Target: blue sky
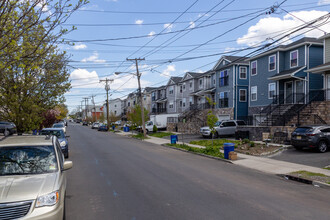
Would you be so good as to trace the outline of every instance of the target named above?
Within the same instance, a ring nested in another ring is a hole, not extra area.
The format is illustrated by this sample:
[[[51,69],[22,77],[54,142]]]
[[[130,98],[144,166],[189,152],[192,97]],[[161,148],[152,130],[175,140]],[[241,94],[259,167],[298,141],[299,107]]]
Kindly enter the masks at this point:
[[[168,0],[164,1],[154,0],[90,0],[90,3],[78,11],[67,21],[66,26],[75,25],[78,29],[64,37],[67,41],[75,42],[75,46],[61,46],[71,55],[70,69],[72,89],[65,95],[70,112],[81,104],[82,98],[95,95],[95,104],[102,104],[106,98],[104,84],[98,81],[107,77],[115,80],[111,85],[111,98],[123,98],[137,88],[137,79],[129,74],[114,75],[114,72],[135,72],[135,65],[125,58],[145,58],[145,61],[139,62],[139,67],[142,73],[142,86],[156,87],[166,84],[170,76],[183,76],[186,71],[202,72],[209,70],[222,55],[246,55],[255,49],[246,50],[247,47],[254,47],[277,39],[296,27],[330,12],[330,0],[287,0],[271,14],[266,14],[272,6],[276,6],[282,1],[256,0],[252,1],[240,0]],[[312,27],[293,34],[283,40],[283,43],[289,43],[304,36],[317,37],[330,32],[330,25],[328,22],[316,29]]]

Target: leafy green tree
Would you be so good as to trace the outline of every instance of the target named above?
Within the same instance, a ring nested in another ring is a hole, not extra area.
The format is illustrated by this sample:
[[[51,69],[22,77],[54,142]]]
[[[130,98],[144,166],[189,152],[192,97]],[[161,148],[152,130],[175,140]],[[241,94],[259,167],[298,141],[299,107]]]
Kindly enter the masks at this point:
[[[209,127],[212,135],[211,139],[212,137],[212,148],[213,146],[213,141],[215,135],[216,137],[217,132],[215,128],[216,124],[218,120],[217,116],[214,114],[212,110],[209,110],[208,114],[207,115],[207,124]],[[213,101],[213,100],[208,97],[206,97],[206,98],[212,109],[213,109],[213,105],[214,107],[216,103],[214,102]]]
[[[127,114],[129,122],[130,121],[132,121],[132,123],[138,126],[142,126],[142,122],[141,109],[140,105],[135,105],[135,107],[131,109],[131,111]],[[149,119],[148,113],[149,113],[144,107],[144,113],[145,121],[148,121]]]
[[[44,119],[43,115],[60,104],[64,102],[64,95],[70,88],[68,65],[69,57],[64,51],[60,51],[58,45],[67,43],[62,39],[64,35],[74,30],[75,27],[68,29],[63,28],[62,24],[79,8],[86,4],[87,0],[77,0],[76,4],[72,5],[70,0],[54,1],[56,0],[4,0],[0,2],[0,107],[0,119],[11,121],[16,124],[18,132],[23,132],[38,128]]]

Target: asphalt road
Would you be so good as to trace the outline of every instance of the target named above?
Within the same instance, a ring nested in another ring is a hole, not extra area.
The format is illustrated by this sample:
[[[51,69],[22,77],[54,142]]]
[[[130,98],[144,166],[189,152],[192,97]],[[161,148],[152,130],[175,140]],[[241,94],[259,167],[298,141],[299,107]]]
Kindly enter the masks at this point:
[[[294,148],[290,148],[281,152],[270,157],[270,158],[278,160],[296,163],[306,165],[322,168],[327,167],[325,166],[330,166],[330,151],[328,151],[324,153],[320,153],[318,152],[314,149],[309,149],[297,150]]]
[[[74,168],[68,171],[68,182],[66,204],[67,219],[123,219],[127,220],[150,219],[261,219],[329,219],[330,213],[330,190],[290,181],[276,176],[263,173],[224,162],[203,157],[120,136],[116,134],[99,132],[77,124],[70,124],[67,131],[70,136],[70,159],[74,164]]]

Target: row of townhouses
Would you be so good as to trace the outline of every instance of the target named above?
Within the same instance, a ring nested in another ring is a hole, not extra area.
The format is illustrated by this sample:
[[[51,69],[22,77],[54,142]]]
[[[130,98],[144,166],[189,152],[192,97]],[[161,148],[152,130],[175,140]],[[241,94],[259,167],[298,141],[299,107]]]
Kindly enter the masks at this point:
[[[184,118],[196,118],[204,110],[213,109],[219,120],[231,119],[244,120],[248,123],[256,125],[263,124],[279,125],[291,123],[296,124],[297,117],[305,115],[313,116],[315,122],[326,122],[329,112],[317,112],[310,107],[312,102],[319,102],[330,99],[330,36],[326,35],[318,39],[314,38],[303,38],[289,44],[277,46],[252,57],[228,56],[223,56],[212,69],[204,73],[186,72],[183,77],[171,77],[167,84],[156,88],[148,87],[143,90],[144,106],[151,115],[169,115],[169,121],[177,122]],[[130,107],[134,107],[138,102],[137,93],[130,93],[126,100],[115,99],[110,101],[110,111],[125,119],[126,114]],[[209,105],[208,98],[213,101],[216,105]],[[309,112],[305,109],[310,106]]]

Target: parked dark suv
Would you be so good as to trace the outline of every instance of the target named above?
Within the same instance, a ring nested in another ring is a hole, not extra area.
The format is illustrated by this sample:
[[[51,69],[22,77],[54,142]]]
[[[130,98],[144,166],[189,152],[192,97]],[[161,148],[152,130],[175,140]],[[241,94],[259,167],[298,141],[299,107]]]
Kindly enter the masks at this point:
[[[0,133],[2,133],[6,136],[11,135],[15,133],[16,133],[17,129],[16,131],[16,125],[13,123],[4,121],[0,121]]]
[[[297,149],[301,149],[305,147],[313,148],[317,148],[318,151],[323,153],[327,151],[329,149],[330,143],[330,126],[326,125],[321,125],[323,126],[305,126],[297,127],[291,136],[291,144]]]

